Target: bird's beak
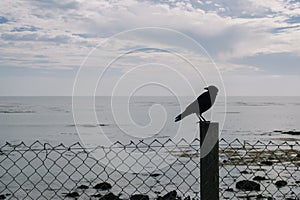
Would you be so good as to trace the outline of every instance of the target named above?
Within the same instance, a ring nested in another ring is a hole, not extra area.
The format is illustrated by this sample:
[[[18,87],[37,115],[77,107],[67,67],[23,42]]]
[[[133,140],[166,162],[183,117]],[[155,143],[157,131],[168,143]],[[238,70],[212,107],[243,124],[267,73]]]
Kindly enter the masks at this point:
[[[208,87],[203,88],[206,90],[208,90]]]

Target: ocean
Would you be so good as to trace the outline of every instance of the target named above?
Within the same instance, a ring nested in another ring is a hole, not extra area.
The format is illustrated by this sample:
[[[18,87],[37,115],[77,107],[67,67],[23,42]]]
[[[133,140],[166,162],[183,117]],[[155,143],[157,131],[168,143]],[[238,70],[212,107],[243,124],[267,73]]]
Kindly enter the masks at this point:
[[[63,143],[69,145],[76,142],[80,142],[86,145],[108,145],[117,141],[125,143],[136,140],[171,139],[185,138],[188,142],[199,136],[198,118],[194,115],[188,116],[178,123],[174,123],[174,119],[195,97],[151,97],[141,96],[129,98],[125,97],[98,97],[94,98],[84,97],[75,97],[75,103],[72,107],[72,97],[52,97],[0,97],[0,143],[18,143],[22,141],[29,144],[37,140],[53,144]],[[205,119],[219,122],[220,137],[229,140],[239,139],[243,141],[296,140],[300,139],[298,135],[283,134],[279,131],[300,131],[300,97],[227,97],[227,102],[217,100],[212,110],[204,114]]]
[[[189,103],[193,101],[194,97],[138,97],[123,97],[76,97],[72,104],[72,97],[0,97],[0,142],[3,147],[0,152],[1,158],[0,172],[1,176],[0,194],[17,199],[33,198],[60,199],[66,198],[66,194],[76,191],[80,199],[95,199],[93,195],[98,194],[105,195],[94,188],[96,184],[106,181],[112,184],[112,188],[109,192],[120,195],[124,199],[135,193],[148,194],[152,199],[156,199],[157,195],[163,195],[175,189],[180,196],[199,196],[199,151],[192,146],[199,143],[193,140],[199,136],[199,124],[196,116],[189,116],[175,124],[174,119]],[[228,97],[226,102],[218,100],[212,109],[203,116],[208,120],[219,123],[220,137],[227,141],[221,140],[219,156],[220,196],[225,199],[236,199],[249,196],[273,196],[277,199],[288,197],[295,199],[299,197],[299,186],[294,182],[300,178],[298,157],[299,145],[295,145],[300,138],[298,134],[300,129],[300,97]],[[254,176],[264,176],[267,181],[260,181],[261,192],[252,192],[234,189],[238,181],[254,179]],[[85,147],[102,146],[88,154],[76,145],[69,149],[62,146],[48,150],[44,147],[52,147],[61,143],[68,146],[79,141]],[[235,139],[252,143],[259,140],[266,144],[272,141],[284,144],[280,146],[268,145],[259,146],[235,143]],[[278,189],[274,184],[276,180],[286,180],[289,186]],[[178,140],[183,139],[187,142],[176,143],[177,147],[164,143],[167,139]],[[28,152],[28,147],[36,140],[42,142],[33,144],[34,149]],[[86,190],[78,189],[81,184],[85,185]],[[137,145],[135,144],[153,144],[149,146]],[[282,134],[289,131],[296,134]],[[127,146],[119,145],[118,140]],[[103,148],[115,143],[113,147]],[[51,144],[43,146],[43,142]],[[268,165],[262,164],[268,160]],[[26,144],[15,145],[21,142]]]

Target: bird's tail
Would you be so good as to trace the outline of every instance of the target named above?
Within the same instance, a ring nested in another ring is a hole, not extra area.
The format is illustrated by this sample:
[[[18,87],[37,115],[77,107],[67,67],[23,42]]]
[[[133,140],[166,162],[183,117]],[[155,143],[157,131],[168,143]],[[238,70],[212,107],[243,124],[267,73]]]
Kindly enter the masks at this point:
[[[175,118],[175,122],[182,120],[182,119],[188,115],[184,114],[186,113],[184,112],[180,114]]]
[[[182,118],[182,114],[180,114],[175,118],[175,122],[180,121]]]

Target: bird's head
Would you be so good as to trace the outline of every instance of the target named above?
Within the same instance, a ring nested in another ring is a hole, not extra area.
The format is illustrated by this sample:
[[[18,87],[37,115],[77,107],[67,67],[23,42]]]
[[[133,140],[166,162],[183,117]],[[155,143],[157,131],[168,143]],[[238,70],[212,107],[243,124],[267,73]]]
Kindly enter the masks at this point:
[[[210,94],[215,94],[216,96],[218,92],[218,88],[216,86],[210,85],[212,86],[205,87],[204,89],[208,90]]]

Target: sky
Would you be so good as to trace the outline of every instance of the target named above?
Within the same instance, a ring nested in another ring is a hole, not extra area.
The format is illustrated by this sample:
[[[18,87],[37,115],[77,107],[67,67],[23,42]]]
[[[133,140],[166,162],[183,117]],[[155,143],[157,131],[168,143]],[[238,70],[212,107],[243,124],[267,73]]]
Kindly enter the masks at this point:
[[[245,0],[241,1],[223,0],[194,0],[190,1],[162,0],[149,1],[139,0],[106,1],[90,0],[33,0],[19,1],[1,0],[0,5],[0,96],[36,96],[105,95],[191,95],[202,92],[204,86],[212,84],[217,85],[223,95],[234,96],[300,96],[300,0]]]

